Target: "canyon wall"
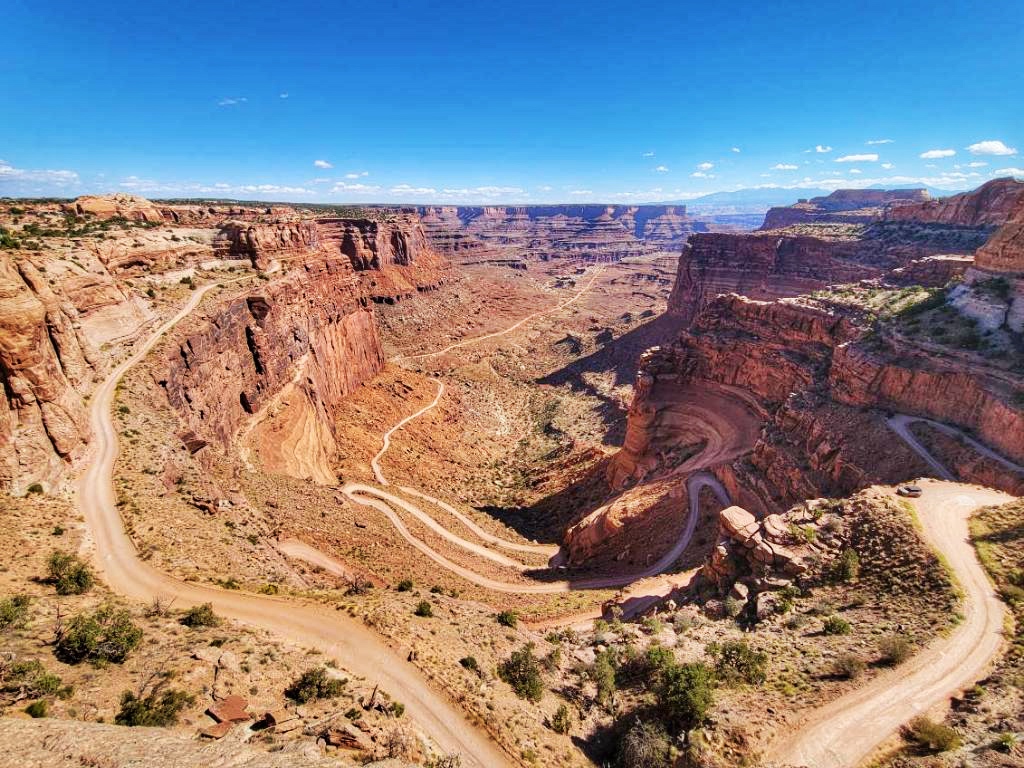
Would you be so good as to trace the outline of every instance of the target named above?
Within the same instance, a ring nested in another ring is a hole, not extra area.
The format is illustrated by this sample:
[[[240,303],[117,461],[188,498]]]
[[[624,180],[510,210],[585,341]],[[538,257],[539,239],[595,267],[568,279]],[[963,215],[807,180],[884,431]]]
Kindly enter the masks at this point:
[[[0,251],[0,373],[4,386],[4,395],[0,400],[0,484],[11,493],[20,494],[37,483],[47,490],[60,479],[66,464],[81,455],[89,436],[84,393],[90,384],[98,353],[77,330],[77,311],[69,302],[61,300],[50,288],[43,274],[30,261],[14,259]]]
[[[679,263],[676,281],[669,299],[669,312],[689,323],[706,303],[720,293],[738,293],[752,298],[769,300],[803,294],[834,284],[880,276],[893,263],[883,258],[868,258],[855,241],[826,241],[815,237],[712,233],[693,235],[685,247]]]
[[[416,213],[389,213],[373,219],[313,218],[311,212],[281,207],[169,206],[127,195],[81,198],[71,204],[38,204],[0,212],[0,223],[15,242],[0,253],[0,376],[6,393],[0,406],[0,488],[20,494],[37,482],[47,491],[58,491],[89,438],[84,397],[130,343],[145,334],[178,305],[178,296],[193,279],[224,280],[223,271],[260,270],[265,281],[249,294],[213,306],[205,323],[187,325],[188,335],[159,375],[194,447],[208,442],[227,447],[243,423],[277,397],[305,404],[272,421],[277,443],[263,442],[278,469],[293,471],[292,455],[320,452],[318,460],[297,472],[327,480],[334,405],[384,364],[371,307],[376,302],[394,302],[437,287],[450,277],[450,263],[431,246]],[[252,431],[258,444],[262,425]]]
[[[685,206],[653,205],[629,206],[603,205],[537,205],[504,207],[421,207],[417,209],[436,248],[450,255],[490,261],[524,258],[544,260],[569,257],[595,261],[617,261],[623,258],[659,251],[678,251],[690,233],[702,227],[687,219]]]
[[[827,196],[811,198],[789,206],[771,208],[766,215],[761,230],[772,230],[807,223],[845,223],[862,224],[883,218],[886,206],[895,203],[923,203],[931,199],[929,193],[923,189],[872,190],[868,189],[839,189]]]
[[[913,204],[893,204],[886,210],[886,220],[949,224],[971,227],[983,226],[992,227],[1001,226],[1011,219],[1024,201],[1024,183],[1011,178],[1003,178],[990,181],[975,190],[952,196]]]

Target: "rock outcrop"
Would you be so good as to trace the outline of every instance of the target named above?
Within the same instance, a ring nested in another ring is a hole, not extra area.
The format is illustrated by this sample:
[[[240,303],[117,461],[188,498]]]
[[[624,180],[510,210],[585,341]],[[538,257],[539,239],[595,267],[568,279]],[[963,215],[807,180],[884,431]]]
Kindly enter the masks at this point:
[[[996,227],[1004,225],[1019,211],[1024,200],[1024,183],[1011,178],[1000,178],[988,182],[974,190],[945,198],[910,204],[893,204],[887,209],[885,218],[889,220],[947,224],[969,227]]]
[[[931,199],[929,193],[923,189],[874,190],[870,189],[839,189],[827,196],[801,200],[791,206],[771,208],[766,215],[761,230],[772,230],[807,223],[847,223],[862,224],[883,218],[886,206],[891,204],[924,203]]]
[[[64,207],[67,212],[88,216],[93,216],[100,219],[121,218],[129,220],[155,223],[164,221],[164,216],[159,207],[154,204],[147,199],[129,194],[116,194],[114,195],[90,196],[80,197]]]
[[[327,482],[336,408],[340,400],[383,368],[384,361],[372,313],[349,258],[324,248],[286,270],[258,290],[220,305],[205,322],[192,324],[170,354],[160,382],[189,432],[226,449],[232,446],[242,429],[273,415],[264,411],[284,393],[295,400],[271,450],[277,458],[268,469],[295,469],[295,473]],[[304,454],[305,458],[282,454],[281,430],[293,437],[291,451]],[[259,433],[254,438],[259,453]]]
[[[89,436],[85,405],[80,391],[90,380],[97,352],[76,332],[77,314],[74,308],[54,294],[42,274],[27,260],[16,261],[0,251],[0,373],[4,386],[4,395],[0,400],[0,485],[10,492],[20,494],[38,482],[45,490],[59,479],[66,464],[80,454]]]
[[[691,322],[701,308],[718,294],[737,293],[754,299],[769,300],[808,293],[834,283],[843,283],[880,276],[895,263],[879,254],[867,255],[855,241],[828,241],[812,237],[768,235],[711,233],[693,235],[685,247],[679,263],[676,281],[669,299],[669,311],[687,322]]]

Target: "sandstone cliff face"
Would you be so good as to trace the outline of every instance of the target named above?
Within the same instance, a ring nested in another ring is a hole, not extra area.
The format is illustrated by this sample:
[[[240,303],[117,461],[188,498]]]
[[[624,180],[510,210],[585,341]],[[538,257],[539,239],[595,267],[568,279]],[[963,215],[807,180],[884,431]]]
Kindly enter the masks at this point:
[[[711,233],[694,235],[686,245],[679,263],[676,282],[669,300],[669,311],[689,323],[716,294],[737,293],[756,299],[767,300],[795,296],[822,288],[829,284],[849,282],[880,276],[891,263],[874,256],[864,259],[858,243],[848,241],[826,241],[811,237]]]
[[[886,205],[897,203],[923,203],[931,199],[929,193],[923,189],[874,190],[840,189],[827,196],[814,198],[789,206],[771,208],[766,215],[761,230],[772,230],[804,223],[865,223],[883,218]]]
[[[894,204],[885,212],[888,220],[908,220],[930,223],[940,223],[971,227],[982,226],[1001,226],[1011,219],[1024,201],[1024,183],[1008,178],[991,180],[975,190],[945,198],[913,204]]]
[[[975,267],[986,272],[1020,278],[1024,277],[1024,192],[1019,195],[1016,208],[1010,214],[1008,220],[975,255]],[[1024,182],[1020,188],[1024,190]]]
[[[120,218],[137,221],[156,222],[163,221],[164,217],[159,207],[144,198],[126,194],[90,196],[79,197],[72,203],[63,207],[66,211],[83,215],[94,216],[101,219]]]
[[[159,382],[189,431],[226,449],[232,446],[241,428],[252,419],[267,416],[262,412],[286,386],[301,393],[314,413],[302,412],[302,418],[312,418],[325,435],[333,432],[334,411],[341,399],[380,370],[384,362],[372,315],[348,258],[321,251],[269,281],[262,290],[234,299],[216,308],[207,321],[191,325],[167,359],[165,372]]]
[[[0,401],[0,483],[6,491],[20,495],[33,483],[41,483],[46,490],[58,480],[67,462],[80,455],[88,438],[88,426],[83,398],[76,386],[83,387],[91,375],[96,350],[88,349],[75,330],[76,311],[55,296],[37,270],[27,260],[17,263],[0,251],[0,377],[3,381],[5,395]]]
[[[630,414],[647,412],[643,402],[659,385],[695,389],[726,384],[756,398],[769,417],[753,451],[714,470],[738,503],[760,512],[778,511],[802,499],[828,495],[844,495],[875,482],[896,483],[928,470],[887,428],[879,409],[926,416],[972,431],[982,441],[1016,462],[1024,459],[1024,409],[1011,401],[1012,389],[984,372],[874,342],[866,334],[868,327],[840,308],[801,300],[762,302],[731,295],[712,299],[673,343],[644,359]],[[659,434],[665,426],[658,418],[638,421],[629,428]],[[644,456],[626,456],[630,465],[643,464]],[[645,445],[642,435],[634,437],[634,445]]]

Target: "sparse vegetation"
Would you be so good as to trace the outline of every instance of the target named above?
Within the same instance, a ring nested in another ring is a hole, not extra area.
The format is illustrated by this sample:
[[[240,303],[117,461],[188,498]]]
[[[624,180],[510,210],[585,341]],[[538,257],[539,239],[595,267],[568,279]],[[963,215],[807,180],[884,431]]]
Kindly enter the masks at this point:
[[[860,569],[860,557],[854,549],[848,547],[843,549],[841,553],[834,563],[834,575],[837,580],[843,582],[850,582],[854,581],[859,577]]]
[[[912,652],[912,646],[908,639],[899,635],[893,635],[882,638],[878,643],[879,653],[880,654],[879,661],[886,666],[896,666],[907,660],[910,656]]]
[[[658,705],[667,723],[687,731],[691,730],[703,723],[713,702],[714,688],[714,672],[703,663],[696,663],[673,664],[663,669],[656,691]]]
[[[530,643],[519,650],[513,652],[509,658],[499,664],[497,672],[500,679],[510,685],[517,696],[532,701],[539,701],[543,698],[544,688],[539,661],[534,654],[534,645]]]
[[[763,683],[766,679],[768,658],[766,653],[754,650],[745,640],[728,640],[721,644],[713,643],[708,646],[708,652],[715,660],[715,672],[718,678],[727,684],[745,683],[755,685]]]
[[[671,746],[665,730],[657,724],[638,720],[628,731],[620,744],[618,762],[620,768],[663,768],[669,764],[671,752]]]
[[[108,662],[121,663],[141,641],[143,632],[132,620],[131,613],[108,602],[93,612],[85,612],[74,617],[65,629],[59,627],[54,646],[55,655],[64,663],[75,664],[84,661],[100,664]]]
[[[841,617],[836,615],[825,617],[822,630],[825,635],[845,635],[850,634],[852,628],[850,623]]]
[[[905,736],[920,747],[933,752],[946,752],[959,748],[962,742],[960,737],[953,728],[933,721],[926,717],[922,716],[913,720],[905,730]]]
[[[176,724],[181,711],[194,703],[194,697],[185,691],[170,689],[162,691],[154,691],[144,697],[137,696],[128,690],[122,694],[119,711],[115,716],[114,722],[119,725],[128,726],[164,727]]]
[[[19,594],[0,600],[0,631],[24,626],[27,620],[29,606],[31,602],[31,598],[27,595]]]
[[[331,676],[326,667],[317,667],[303,672],[285,691],[285,696],[296,703],[303,704],[316,700],[337,698],[342,692],[346,684],[345,680]]]
[[[564,703],[559,706],[551,720],[551,729],[557,733],[565,735],[569,733],[571,726],[571,716],[568,708]]]
[[[399,592],[407,592],[412,590],[414,585],[413,581],[409,578],[405,578],[398,582],[396,589]]]
[[[431,603],[426,600],[422,600],[417,605],[414,611],[415,616],[428,618],[434,616]]]
[[[220,618],[215,614],[211,603],[205,603],[191,608],[186,611],[180,620],[182,625],[192,628],[217,627],[222,623]]]
[[[850,653],[845,653],[838,656],[833,663],[832,672],[834,676],[845,679],[856,679],[863,673],[866,667],[866,663],[857,655]]]
[[[505,610],[497,614],[496,619],[500,625],[511,628],[516,628],[518,621],[518,615],[515,611]]]
[[[48,577],[59,595],[78,595],[83,594],[91,589],[94,583],[94,576],[90,567],[75,555],[59,551],[53,551],[48,560]]]

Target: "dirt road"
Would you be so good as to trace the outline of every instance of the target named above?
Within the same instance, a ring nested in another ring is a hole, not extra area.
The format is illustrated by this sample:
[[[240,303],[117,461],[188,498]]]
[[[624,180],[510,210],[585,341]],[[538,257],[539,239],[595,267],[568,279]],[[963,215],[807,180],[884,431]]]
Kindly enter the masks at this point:
[[[928,479],[919,481],[924,495],[910,501],[916,510],[926,541],[946,559],[963,590],[963,621],[947,636],[938,638],[903,665],[883,673],[868,684],[810,714],[795,729],[771,746],[765,756],[765,764],[804,766],[811,768],[855,768],[905,723],[945,701],[980,678],[1002,645],[1004,608],[980,564],[970,542],[967,520],[979,506],[1002,503],[1012,499],[1007,494],[970,485]],[[936,460],[925,452],[921,456],[930,463]],[[907,444],[918,451],[916,441],[909,439]]]
[[[281,598],[258,596],[181,582],[142,561],[125,531],[116,505],[112,474],[119,447],[111,411],[118,381],[156,345],[160,338],[197,307],[205,294],[215,286],[197,289],[183,309],[158,329],[131,357],[116,368],[93,392],[89,417],[94,438],[93,455],[78,484],[78,506],[84,515],[95,549],[95,558],[103,576],[113,590],[133,599],[147,601],[156,597],[173,598],[178,607],[210,602],[218,614],[266,629],[280,637],[339,658],[348,670],[380,685],[405,704],[408,715],[445,752],[461,754],[464,764],[487,767],[512,765],[500,747],[468,722],[459,709],[431,687],[417,668],[390,649],[380,637],[361,624],[322,607]]]

